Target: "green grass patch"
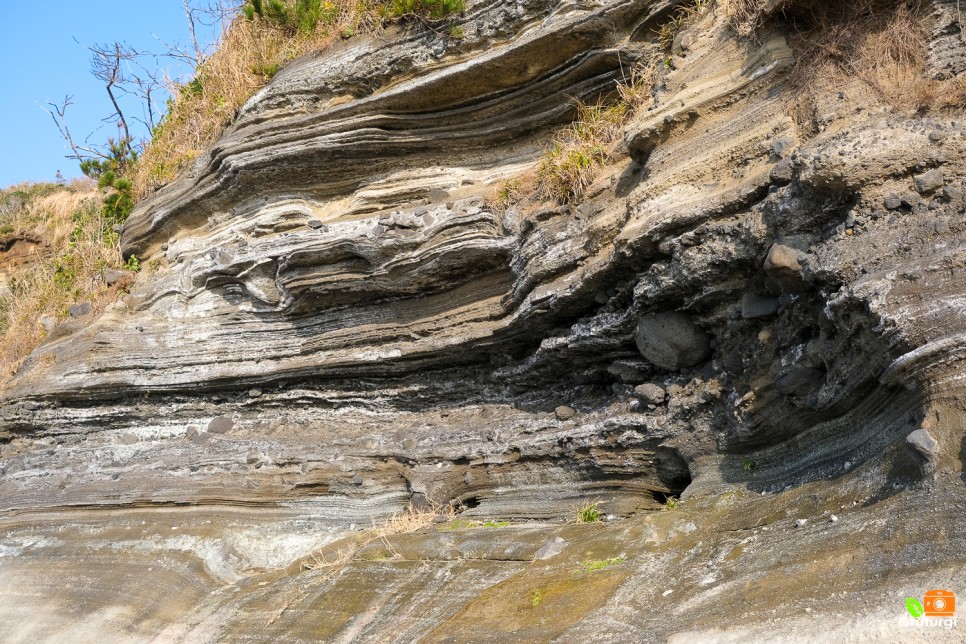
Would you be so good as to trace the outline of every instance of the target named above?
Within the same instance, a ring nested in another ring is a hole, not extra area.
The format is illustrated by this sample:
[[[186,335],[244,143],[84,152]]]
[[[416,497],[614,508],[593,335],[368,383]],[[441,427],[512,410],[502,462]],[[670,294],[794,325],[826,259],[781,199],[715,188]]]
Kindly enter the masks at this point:
[[[625,562],[627,557],[622,556],[605,559],[584,561],[581,566],[578,572],[587,573],[595,572]]]

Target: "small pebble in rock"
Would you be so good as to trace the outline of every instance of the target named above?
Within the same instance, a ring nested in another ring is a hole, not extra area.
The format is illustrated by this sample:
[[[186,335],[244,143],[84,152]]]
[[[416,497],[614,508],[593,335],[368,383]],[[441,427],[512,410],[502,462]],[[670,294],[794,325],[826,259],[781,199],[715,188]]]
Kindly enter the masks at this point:
[[[832,516],[831,514],[830,521],[831,523],[835,523],[839,520],[837,516],[833,514]]]
[[[634,392],[636,397],[644,403],[657,405],[664,403],[666,394],[665,389],[658,385],[651,383],[645,383],[635,387]]]
[[[796,520],[796,526],[800,528],[803,527],[807,524],[807,520],[805,519],[800,519]]]
[[[886,197],[883,203],[884,207],[889,210],[895,210],[901,207],[902,203],[901,199],[894,195],[889,195],[891,196]]]
[[[233,420],[225,416],[219,416],[212,419],[209,423],[207,428],[209,432],[217,434],[224,434],[228,432],[233,428],[234,424]]]
[[[249,397],[256,398],[260,397],[263,393],[261,389],[259,388],[251,388],[248,393]]]
[[[939,169],[934,169],[913,177],[916,191],[922,194],[932,192],[943,187],[944,181],[943,172]]]
[[[572,408],[568,406],[558,406],[555,410],[555,414],[559,420],[568,420],[572,418],[576,415],[576,411]]]
[[[673,590],[671,589],[664,591],[662,594],[663,597],[666,597],[673,593]]]

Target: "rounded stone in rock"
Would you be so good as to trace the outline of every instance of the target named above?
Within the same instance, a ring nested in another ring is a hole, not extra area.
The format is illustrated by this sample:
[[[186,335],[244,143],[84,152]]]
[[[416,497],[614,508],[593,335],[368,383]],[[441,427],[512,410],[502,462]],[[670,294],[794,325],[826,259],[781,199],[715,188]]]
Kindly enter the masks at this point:
[[[889,195],[884,199],[883,203],[884,207],[888,210],[895,210],[900,208],[902,204],[901,199],[895,195]]]
[[[906,193],[901,197],[901,201],[902,205],[908,208],[915,208],[920,202],[920,198],[918,194],[912,193]]]
[[[913,179],[915,188],[920,194],[929,193],[943,187],[944,183],[944,177],[942,171],[937,168],[915,176]]]
[[[555,414],[559,420],[568,420],[572,418],[576,415],[576,411],[572,408],[568,406],[559,406],[555,408]]]
[[[92,306],[90,302],[85,302],[72,305],[67,309],[70,316],[76,318],[86,316],[91,312]]]
[[[665,390],[661,386],[651,383],[645,383],[634,388],[634,393],[643,403],[657,405],[663,404],[665,400]]]
[[[209,423],[207,428],[209,432],[217,434],[224,434],[230,431],[234,426],[234,422],[231,418],[224,416],[219,416],[212,419]]]
[[[317,230],[324,228],[325,226],[322,222],[316,219],[310,219],[307,223],[308,227]]]
[[[770,173],[770,180],[776,185],[782,186],[790,184],[794,178],[794,168],[790,159],[784,159],[776,164]]]
[[[924,429],[917,429],[909,434],[906,439],[908,444],[925,457],[930,459],[935,457],[939,449],[939,443]]]
[[[694,323],[689,316],[679,312],[666,312],[645,316],[639,321],[635,335],[635,342],[642,356],[659,368],[674,371],[697,365],[710,355],[710,336]]]
[[[782,136],[771,140],[771,151],[776,158],[782,159],[788,156],[791,149],[795,146],[796,142],[794,138],[790,136]]]
[[[262,396],[263,395],[263,391],[261,389],[256,387],[249,390],[248,395],[252,398],[257,398]]]
[[[112,286],[124,277],[127,273],[124,271],[117,270],[109,268],[106,268],[103,273],[103,278],[106,285]]]
[[[783,290],[790,292],[801,292],[809,289],[809,284],[805,282],[802,276],[805,253],[795,248],[781,244],[773,244],[768,253],[763,266],[765,273],[781,286]]]

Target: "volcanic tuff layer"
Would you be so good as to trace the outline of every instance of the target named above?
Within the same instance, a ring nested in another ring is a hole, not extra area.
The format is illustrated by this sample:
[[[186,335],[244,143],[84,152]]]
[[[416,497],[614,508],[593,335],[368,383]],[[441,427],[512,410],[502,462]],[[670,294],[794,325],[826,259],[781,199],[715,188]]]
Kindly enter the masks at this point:
[[[960,115],[897,117],[860,81],[819,89],[808,121],[792,119],[786,84],[795,57],[778,22],[747,43],[736,39],[719,6],[692,23],[657,80],[653,106],[628,123],[625,143],[579,204],[525,209],[491,205],[502,183],[531,167],[557,127],[574,117],[573,98],[596,99],[657,50],[655,30],[670,17],[672,2],[551,3],[478,2],[456,20],[464,40],[418,26],[357,40],[287,66],[241,110],[235,123],[190,172],[139,205],[123,230],[124,249],[161,269],[142,274],[129,296],[83,330],[50,341],[33,354],[0,399],[0,614],[16,641],[51,639],[365,641],[647,640],[813,636],[816,623],[833,635],[915,641],[898,621],[903,599],[932,586],[966,591],[963,509],[966,252],[964,132]],[[962,73],[965,53],[954,3],[935,1],[931,7],[930,73],[943,78]],[[358,532],[411,505],[454,504],[462,522],[366,541]],[[602,525],[564,525],[573,505],[596,501],[609,517]],[[675,511],[653,512],[677,494],[684,499]],[[842,605],[869,609],[833,620]],[[511,526],[481,527],[483,519],[509,519]]]

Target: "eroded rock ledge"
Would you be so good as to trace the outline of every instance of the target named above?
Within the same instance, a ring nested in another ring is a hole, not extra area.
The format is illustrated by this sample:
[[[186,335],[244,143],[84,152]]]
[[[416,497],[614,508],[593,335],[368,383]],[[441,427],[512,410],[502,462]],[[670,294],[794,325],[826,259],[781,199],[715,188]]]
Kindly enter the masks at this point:
[[[242,109],[235,124],[191,172],[141,204],[123,230],[124,248],[163,268],[141,276],[130,296],[89,327],[39,348],[0,400],[1,615],[12,619],[43,601],[47,617],[19,621],[23,638],[116,636],[135,639],[444,640],[551,639],[655,640],[715,635],[766,637],[776,607],[794,607],[780,623],[803,639],[831,593],[870,606],[870,617],[844,622],[841,634],[872,633],[874,619],[891,620],[921,585],[966,589],[958,514],[962,512],[966,163],[961,114],[903,118],[892,113],[861,83],[821,89],[810,124],[790,118],[784,84],[795,56],[777,26],[753,42],[738,42],[718,9],[691,26],[687,46],[658,80],[654,106],[628,124],[625,147],[579,205],[497,210],[490,199],[504,180],[530,168],[557,126],[573,117],[573,98],[595,99],[656,49],[654,32],[673,4],[640,0],[594,4],[476,3],[461,20],[468,38],[457,42],[418,28],[383,39],[361,39],[290,65]],[[363,551],[335,575],[298,568],[309,554],[414,503],[457,504],[465,519],[501,518],[524,525],[400,536]],[[943,75],[961,73],[962,43],[949,38],[949,3],[936,2],[931,66]],[[602,526],[562,526],[572,505],[597,499],[610,517]],[[669,496],[684,495],[680,511],[655,513]],[[586,572],[583,560],[614,561],[603,570]],[[886,637],[905,637],[890,621]]]

